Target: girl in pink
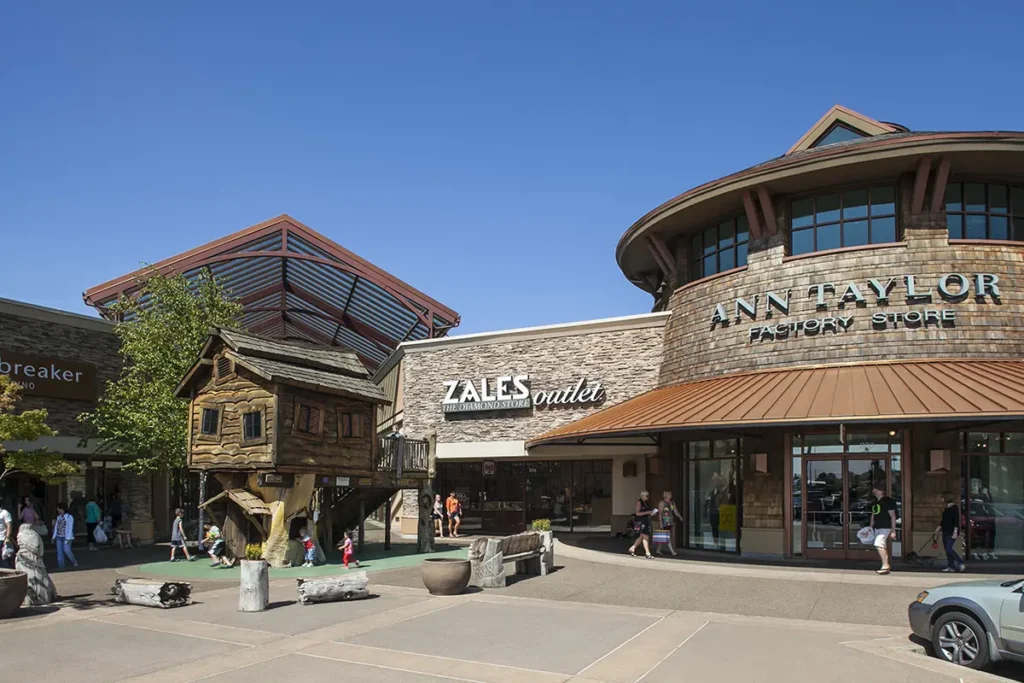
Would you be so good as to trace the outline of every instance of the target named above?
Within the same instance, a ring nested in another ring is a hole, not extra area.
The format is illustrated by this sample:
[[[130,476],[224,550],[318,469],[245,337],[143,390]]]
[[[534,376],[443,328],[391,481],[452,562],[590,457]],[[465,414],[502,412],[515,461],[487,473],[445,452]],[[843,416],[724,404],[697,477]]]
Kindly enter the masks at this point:
[[[345,532],[343,542],[339,547],[343,553],[343,564],[347,570],[349,567],[349,562],[353,561],[356,567],[359,567],[359,561],[354,559],[354,547],[350,532]]]

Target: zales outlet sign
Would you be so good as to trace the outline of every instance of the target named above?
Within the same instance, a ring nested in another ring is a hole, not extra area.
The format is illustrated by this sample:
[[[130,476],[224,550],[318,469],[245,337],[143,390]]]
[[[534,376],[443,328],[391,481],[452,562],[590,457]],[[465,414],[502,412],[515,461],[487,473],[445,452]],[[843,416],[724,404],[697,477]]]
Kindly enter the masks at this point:
[[[442,412],[447,413],[526,409],[532,407],[579,406],[602,403],[605,397],[604,389],[599,381],[590,383],[584,378],[579,379],[569,386],[555,390],[541,390],[531,393],[528,374],[493,378],[450,380],[443,381],[447,393],[442,402]]]
[[[924,306],[903,312],[877,311],[870,315],[870,329],[880,330],[900,328],[947,328],[956,326],[956,309],[951,307],[927,307],[934,302],[951,305],[963,302],[972,296],[978,304],[988,301],[999,302],[1000,294],[999,276],[983,273],[971,275],[947,273],[930,282],[912,275],[883,278],[870,278],[865,281],[829,282],[811,285],[806,291],[806,299],[813,300],[816,312],[828,312],[834,308],[837,312],[804,319],[775,322],[775,318],[789,315],[794,294],[794,289],[768,291],[761,295],[735,299],[731,315],[726,303],[716,305],[711,318],[712,329],[741,323],[745,320],[764,321],[749,328],[749,341],[774,341],[797,337],[843,333],[856,325],[856,310],[873,305],[883,308],[900,297],[907,306]]]

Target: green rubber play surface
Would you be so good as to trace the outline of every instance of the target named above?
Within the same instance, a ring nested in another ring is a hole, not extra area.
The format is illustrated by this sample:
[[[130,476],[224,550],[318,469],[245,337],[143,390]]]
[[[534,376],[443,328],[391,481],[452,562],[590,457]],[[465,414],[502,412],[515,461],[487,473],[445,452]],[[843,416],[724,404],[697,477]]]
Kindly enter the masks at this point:
[[[467,548],[437,543],[436,552],[427,555],[417,553],[415,544],[393,544],[391,550],[384,550],[383,543],[366,543],[363,552],[356,555],[360,562],[360,568],[369,572],[412,567],[417,565],[427,557],[445,558],[467,558]],[[205,554],[190,562],[185,561],[171,562],[167,561],[147,563],[137,567],[139,573],[175,579],[212,580],[239,580],[240,572],[238,564],[232,568],[210,566],[212,561]],[[327,553],[327,563],[309,568],[298,567],[270,569],[270,580],[288,578],[303,578],[332,575],[345,572],[340,552]],[[351,563],[352,571],[356,566]]]

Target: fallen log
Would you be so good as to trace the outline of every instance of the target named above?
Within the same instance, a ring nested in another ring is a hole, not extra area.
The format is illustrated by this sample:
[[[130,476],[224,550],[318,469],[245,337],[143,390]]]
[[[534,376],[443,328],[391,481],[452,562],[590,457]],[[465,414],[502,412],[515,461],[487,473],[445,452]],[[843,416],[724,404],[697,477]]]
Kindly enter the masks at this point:
[[[362,599],[369,597],[367,575],[365,571],[359,571],[338,575],[305,579],[297,578],[297,592],[299,604],[308,604]]]
[[[191,596],[192,585],[190,583],[132,578],[116,580],[112,590],[116,602],[151,607],[169,608],[189,605],[192,601]]]

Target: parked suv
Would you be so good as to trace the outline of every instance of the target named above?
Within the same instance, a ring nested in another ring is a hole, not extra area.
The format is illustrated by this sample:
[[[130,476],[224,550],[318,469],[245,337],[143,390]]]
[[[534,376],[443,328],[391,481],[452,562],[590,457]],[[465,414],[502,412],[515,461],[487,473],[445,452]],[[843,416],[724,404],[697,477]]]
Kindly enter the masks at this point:
[[[921,592],[907,610],[913,634],[930,641],[934,655],[954,663],[976,669],[986,668],[991,662],[1006,660],[1024,662],[1024,578],[1009,581],[987,580],[949,584]]]

